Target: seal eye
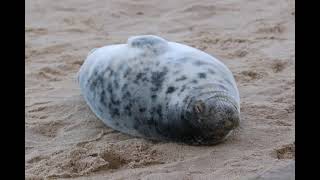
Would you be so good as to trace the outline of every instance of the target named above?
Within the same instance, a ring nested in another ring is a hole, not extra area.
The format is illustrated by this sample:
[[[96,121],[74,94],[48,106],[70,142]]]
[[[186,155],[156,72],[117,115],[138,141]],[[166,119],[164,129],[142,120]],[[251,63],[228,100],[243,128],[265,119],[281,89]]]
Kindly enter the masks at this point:
[[[200,100],[201,101],[197,101],[194,106],[194,111],[199,114],[200,113],[204,112],[205,108],[205,106],[204,102],[203,102]]]

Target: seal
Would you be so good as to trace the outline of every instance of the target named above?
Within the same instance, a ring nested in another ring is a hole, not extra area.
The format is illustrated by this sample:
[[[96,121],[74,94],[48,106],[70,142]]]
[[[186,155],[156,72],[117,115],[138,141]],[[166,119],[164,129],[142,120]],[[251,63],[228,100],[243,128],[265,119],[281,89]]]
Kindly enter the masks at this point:
[[[92,111],[108,126],[123,133],[154,140],[159,140],[179,142],[195,145],[210,145],[224,141],[228,136],[240,124],[240,102],[239,93],[232,73],[224,64],[212,56],[204,52],[186,45],[168,41],[160,37],[152,35],[131,36],[125,44],[110,45],[91,50],[78,73],[78,79],[82,95]]]

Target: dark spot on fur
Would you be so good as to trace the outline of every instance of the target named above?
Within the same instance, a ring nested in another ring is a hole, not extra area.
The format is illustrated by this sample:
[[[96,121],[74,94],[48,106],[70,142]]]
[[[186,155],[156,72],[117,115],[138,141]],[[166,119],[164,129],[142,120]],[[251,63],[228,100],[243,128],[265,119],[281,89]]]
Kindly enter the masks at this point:
[[[105,93],[105,92],[106,91],[102,90],[100,98],[100,102],[105,106],[107,106],[107,104],[105,100],[106,100]]]
[[[100,84],[103,83],[103,78],[102,80],[101,76],[99,76],[98,70],[95,70],[93,73],[93,74],[89,80],[88,80],[90,85],[89,86],[90,90],[94,91],[97,87],[98,86],[102,85]]]
[[[114,82],[114,86],[116,90],[117,89],[119,88],[119,84],[117,80],[115,78]]]
[[[198,60],[193,63],[193,64],[197,66],[206,65],[212,65],[210,63],[199,60]]]
[[[142,72],[138,73],[136,76],[136,79],[134,80],[138,81],[140,78],[141,80],[141,78],[144,74],[145,73],[140,73]]]
[[[125,110],[129,117],[130,116],[132,115],[131,106],[133,105],[129,104],[125,106]]]
[[[174,74],[180,74],[180,70],[177,70],[172,73]]]
[[[156,107],[152,107],[150,111],[152,117],[153,116],[154,116],[156,111]]]
[[[122,77],[126,78],[132,70],[130,69],[132,68],[128,68],[124,73],[124,76]]]
[[[152,99],[156,99],[157,97],[156,93],[155,95],[154,93],[151,97]]]
[[[199,78],[205,79],[206,77],[206,73],[198,73]]]
[[[139,55],[143,58],[146,57],[147,54],[145,53],[143,53]]]
[[[118,72],[122,72],[122,71],[126,65],[125,63],[124,63],[120,65]]]
[[[166,105],[166,109],[169,109],[169,102],[167,101]]]
[[[144,82],[148,82],[149,81],[147,77],[146,76],[142,78],[143,83]]]
[[[139,39],[135,39],[132,43],[131,45],[134,47],[139,47],[148,46],[152,46],[157,43],[158,43],[159,40],[152,39],[150,38],[146,38],[148,37],[144,38],[140,37]]]
[[[139,123],[136,122],[139,122],[139,119],[135,118],[135,123],[133,124],[133,128],[137,130],[138,130],[139,126]]]
[[[120,116],[120,113],[118,108],[114,107],[112,103],[109,103],[109,106],[110,114],[112,117],[119,116]]]
[[[157,105],[157,106],[152,107],[150,113],[151,113],[151,117],[150,118],[147,122],[147,123],[149,126],[150,127],[153,129],[155,129],[153,128],[157,129],[159,120],[163,119],[162,118],[162,109],[161,105]]]
[[[166,92],[166,94],[168,94],[174,92],[176,88],[172,86],[168,87],[168,88]]]
[[[134,41],[134,43],[133,41],[131,45],[134,47],[136,47],[140,46],[140,42],[138,41]]]
[[[150,118],[145,121],[149,128],[150,130],[152,126],[153,125],[155,120],[154,117],[155,108],[153,107],[150,112],[151,114],[151,118]]]
[[[183,85],[180,91],[181,92],[182,92],[186,89],[186,85]]]
[[[114,124],[117,126],[119,126],[119,123],[117,122]]]
[[[111,96],[111,103],[114,105],[120,105],[120,101],[118,100],[117,100],[115,96]]]
[[[128,84],[124,84],[121,89],[122,92],[126,91],[128,86]]]
[[[160,105],[158,105],[156,111],[158,115],[160,120],[162,119],[162,106]]]
[[[196,80],[193,80],[190,82],[195,84],[199,82]]]
[[[105,70],[110,72],[109,75],[110,76],[112,76],[114,72],[113,70],[108,67],[108,68]]]
[[[182,81],[187,79],[188,78],[184,75],[182,76],[181,77],[176,79],[176,81]]]
[[[208,72],[211,74],[215,74],[215,71],[211,69],[208,69]]]
[[[157,55],[158,51],[157,49],[153,49],[152,51],[155,55],[156,53]]]
[[[118,108],[114,108],[112,114],[115,116],[120,116],[119,109]]]
[[[110,94],[112,97],[113,92],[112,88],[112,84],[110,83],[108,83],[107,90]]]
[[[98,111],[101,112],[103,111],[101,107],[99,105],[98,107]]]
[[[180,58],[175,61],[179,62],[184,62],[188,61],[189,58],[187,57],[182,57],[184,58]]]
[[[137,85],[139,80],[146,81],[147,79],[146,73],[141,73],[141,72],[137,74],[135,79],[134,81],[135,85],[136,83]]]
[[[146,108],[142,108],[144,107],[140,108],[139,107],[139,112],[145,112],[146,110]]]
[[[191,96],[188,96],[184,98],[183,101],[185,103],[187,103],[190,97]]]
[[[164,67],[162,71],[160,71],[152,72],[151,81],[152,85],[153,83],[153,88],[152,86],[151,91],[159,91],[157,90],[161,89],[164,79],[165,81],[165,76],[168,72],[168,68],[166,67]]]
[[[96,87],[97,83],[92,77],[90,80],[89,78],[90,90],[93,91],[94,91]]]
[[[99,93],[99,100],[102,105],[107,106],[106,99],[107,99],[106,96],[104,79],[102,74],[99,74],[97,70],[95,70],[93,74],[94,74],[89,81],[89,88],[93,91],[95,91],[98,95]],[[112,92],[112,89],[111,90]]]
[[[125,93],[122,97],[122,99],[127,99],[131,97],[131,95],[129,91],[125,92]]]

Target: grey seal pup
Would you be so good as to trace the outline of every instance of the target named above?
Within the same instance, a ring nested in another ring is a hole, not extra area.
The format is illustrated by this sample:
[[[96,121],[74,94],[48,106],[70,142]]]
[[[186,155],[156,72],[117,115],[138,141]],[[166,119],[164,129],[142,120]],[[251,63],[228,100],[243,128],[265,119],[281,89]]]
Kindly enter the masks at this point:
[[[231,132],[240,124],[240,102],[239,93],[232,73],[222,62],[204,52],[186,45],[168,41],[160,37],[152,35],[131,36],[125,44],[110,45],[91,50],[78,73],[78,80],[82,95],[92,111],[108,126],[123,133],[154,140],[161,140],[186,143],[193,145],[209,145],[218,143],[226,139]]]

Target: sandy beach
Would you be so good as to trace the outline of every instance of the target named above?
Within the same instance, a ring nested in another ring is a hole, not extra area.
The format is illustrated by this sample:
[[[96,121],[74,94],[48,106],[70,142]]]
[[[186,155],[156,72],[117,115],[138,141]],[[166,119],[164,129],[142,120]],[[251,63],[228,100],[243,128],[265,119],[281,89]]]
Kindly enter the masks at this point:
[[[25,99],[25,179],[72,179],[76,180],[95,179],[187,180],[199,179],[236,180],[245,179],[266,172],[272,168],[283,167],[295,160],[295,4],[293,0],[263,0],[259,1],[249,0],[205,0],[201,1],[191,0],[110,0],[105,1],[93,0],[54,0],[26,0],[25,29]],[[226,142],[213,146],[193,146],[168,142],[155,142],[123,134],[106,126],[93,113],[85,103],[76,80],[77,72],[91,49],[112,44],[125,43],[129,37],[142,34],[152,34],[197,48],[215,56],[228,66],[234,75],[239,89],[241,100],[241,125]]]

